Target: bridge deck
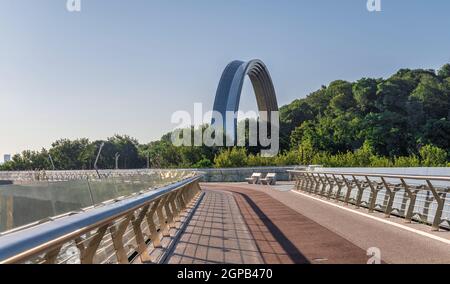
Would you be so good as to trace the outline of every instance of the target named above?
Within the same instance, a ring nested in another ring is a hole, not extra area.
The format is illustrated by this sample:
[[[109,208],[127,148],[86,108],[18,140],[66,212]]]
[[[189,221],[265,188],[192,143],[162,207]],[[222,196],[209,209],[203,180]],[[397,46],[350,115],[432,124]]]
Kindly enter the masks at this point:
[[[241,183],[206,183],[201,185],[205,193],[205,197],[168,258],[168,263],[266,263],[270,264],[285,263],[366,263],[369,258],[366,254],[367,249],[375,247],[380,249],[382,261],[388,263],[450,263],[450,232],[430,232],[430,226],[418,224],[404,224],[404,219],[393,217],[387,220],[379,213],[368,214],[366,210],[352,207],[336,206],[335,202],[323,200],[290,191],[292,184],[273,186],[249,185]]]
[[[206,190],[204,198],[196,210],[189,223],[170,255],[167,262],[170,263],[192,263],[196,264],[211,263],[234,263],[259,264],[264,263],[254,240],[240,212],[238,205],[231,194],[223,191],[214,191]]]
[[[203,184],[202,187],[206,193],[205,197],[168,259],[168,263],[267,263],[271,264],[286,263],[367,263],[366,252],[346,239],[301,214],[265,192],[270,187],[223,184]]]

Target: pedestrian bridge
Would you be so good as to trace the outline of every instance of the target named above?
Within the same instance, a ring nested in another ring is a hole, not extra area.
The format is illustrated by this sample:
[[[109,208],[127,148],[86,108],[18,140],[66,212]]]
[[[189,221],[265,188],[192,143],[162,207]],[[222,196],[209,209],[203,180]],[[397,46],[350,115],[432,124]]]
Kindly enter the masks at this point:
[[[161,263],[181,264],[196,263],[276,264],[283,263],[450,263],[450,202],[448,197],[450,177],[436,176],[372,174],[331,171],[290,170],[291,181],[270,185],[238,183],[202,183],[202,172],[190,171],[162,171],[145,170],[133,171],[18,173],[14,173],[14,182],[0,185],[0,201],[1,222],[8,225],[0,235],[0,263],[130,263],[134,264]],[[48,214],[61,213],[25,224],[15,225],[14,221],[27,219],[18,215],[34,215],[34,208],[48,208]],[[58,196],[58,192],[71,193],[73,208],[63,203],[71,201]],[[25,207],[20,203],[25,201],[30,203]]]

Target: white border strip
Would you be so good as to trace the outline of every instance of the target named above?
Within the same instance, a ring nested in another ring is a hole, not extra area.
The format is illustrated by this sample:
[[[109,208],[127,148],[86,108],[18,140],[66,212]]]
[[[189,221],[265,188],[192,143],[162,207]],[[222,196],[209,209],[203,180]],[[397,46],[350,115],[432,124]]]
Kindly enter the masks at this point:
[[[383,219],[364,213],[330,202],[310,195],[305,194],[301,192],[294,190],[290,190],[295,193],[326,204],[357,214],[377,221],[394,226],[398,228],[403,229],[410,232],[439,241],[444,243],[450,245],[450,240],[419,230],[411,228],[407,226],[390,221]]]

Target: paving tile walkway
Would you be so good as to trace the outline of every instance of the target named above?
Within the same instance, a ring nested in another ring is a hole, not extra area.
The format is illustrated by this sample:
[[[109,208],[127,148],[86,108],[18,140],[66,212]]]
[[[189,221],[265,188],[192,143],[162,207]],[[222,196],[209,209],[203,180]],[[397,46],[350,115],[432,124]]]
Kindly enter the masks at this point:
[[[243,263],[247,264],[258,263],[276,264],[290,263],[366,263],[368,258],[365,251],[344,238],[299,213],[267,194],[244,186],[235,186],[228,184],[203,184],[202,188],[205,192],[205,196],[168,258],[168,263]]]
[[[212,191],[206,190],[205,195],[174,248],[170,253],[168,258],[167,263],[172,264],[216,264],[220,263],[239,264],[261,264],[263,261],[255,242],[245,223],[235,200],[232,194],[224,191]]]

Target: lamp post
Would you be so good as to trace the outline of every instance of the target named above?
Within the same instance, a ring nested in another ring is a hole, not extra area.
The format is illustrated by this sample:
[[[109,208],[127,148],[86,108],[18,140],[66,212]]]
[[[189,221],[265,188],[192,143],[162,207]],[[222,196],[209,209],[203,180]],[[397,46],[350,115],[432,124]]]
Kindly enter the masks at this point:
[[[99,173],[98,170],[97,163],[101,152],[104,145],[104,142],[102,142],[100,146],[99,150],[97,154],[96,159],[94,163],[94,168],[96,171],[99,178],[101,178]]]
[[[54,172],[55,168],[55,166],[51,155],[49,152],[48,157],[49,155],[49,159],[51,163],[53,170]]]
[[[116,154],[115,152],[115,168],[117,171],[118,167],[118,160],[120,156],[121,155],[117,152]]]

